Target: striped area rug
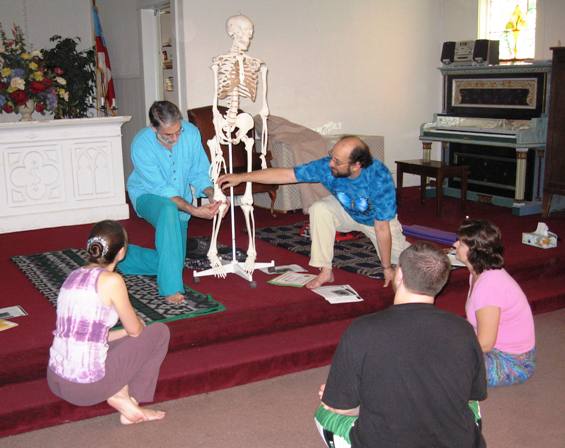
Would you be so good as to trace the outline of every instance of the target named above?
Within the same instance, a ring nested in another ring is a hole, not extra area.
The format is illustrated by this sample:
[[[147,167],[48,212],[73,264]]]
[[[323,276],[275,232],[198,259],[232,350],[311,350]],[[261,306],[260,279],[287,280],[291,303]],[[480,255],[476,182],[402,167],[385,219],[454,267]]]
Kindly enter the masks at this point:
[[[136,275],[124,275],[131,303],[142,320],[147,323],[160,321],[164,322],[200,316],[223,311],[225,307],[209,295],[204,294],[185,286],[185,291],[186,300],[181,304],[171,304],[165,301],[158,293],[155,277]],[[56,306],[59,289],[70,272],[84,265],[87,259],[87,252],[82,249],[68,249],[59,251],[48,252],[22,256],[15,256],[11,259],[25,275],[50,303]],[[196,264],[197,258],[191,260],[187,259],[187,265]]]

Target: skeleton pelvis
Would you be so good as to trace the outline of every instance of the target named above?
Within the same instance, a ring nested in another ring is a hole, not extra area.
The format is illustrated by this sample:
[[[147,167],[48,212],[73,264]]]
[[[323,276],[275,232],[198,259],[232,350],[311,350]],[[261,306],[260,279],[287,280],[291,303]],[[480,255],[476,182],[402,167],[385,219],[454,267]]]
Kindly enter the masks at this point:
[[[221,127],[221,139],[222,143],[230,140],[234,144],[238,144],[244,136],[246,136],[249,131],[254,128],[254,124],[253,117],[247,113],[239,113],[232,119],[229,114],[225,117],[219,117],[218,121]]]

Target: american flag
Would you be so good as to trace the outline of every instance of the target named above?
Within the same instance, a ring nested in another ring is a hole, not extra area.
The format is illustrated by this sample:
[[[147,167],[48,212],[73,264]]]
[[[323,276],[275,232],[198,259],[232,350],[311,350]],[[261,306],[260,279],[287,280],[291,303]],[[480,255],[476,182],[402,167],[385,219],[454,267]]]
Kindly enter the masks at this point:
[[[95,36],[96,58],[97,86],[100,109],[105,110],[107,115],[109,111],[114,116],[117,110],[115,93],[113,81],[111,74],[111,69],[109,56],[102,30],[101,24],[96,5],[93,0],[92,11],[92,17]]]

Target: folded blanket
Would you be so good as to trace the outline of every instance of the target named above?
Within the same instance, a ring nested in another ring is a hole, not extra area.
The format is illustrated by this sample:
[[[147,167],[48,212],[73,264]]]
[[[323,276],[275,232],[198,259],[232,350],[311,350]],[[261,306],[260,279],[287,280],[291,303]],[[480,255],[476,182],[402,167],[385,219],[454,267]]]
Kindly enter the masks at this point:
[[[298,124],[289,121],[281,117],[270,115],[267,122],[268,128],[268,142],[267,149],[276,159],[276,154],[273,150],[273,142],[282,142],[292,153],[296,165],[298,165],[324,157],[327,153],[327,142],[320,134],[313,130]],[[304,183],[298,185],[300,193],[303,213],[306,213],[311,205],[318,200],[330,194],[321,184]],[[262,130],[262,123],[260,115],[255,115],[255,129],[256,135],[260,135]]]

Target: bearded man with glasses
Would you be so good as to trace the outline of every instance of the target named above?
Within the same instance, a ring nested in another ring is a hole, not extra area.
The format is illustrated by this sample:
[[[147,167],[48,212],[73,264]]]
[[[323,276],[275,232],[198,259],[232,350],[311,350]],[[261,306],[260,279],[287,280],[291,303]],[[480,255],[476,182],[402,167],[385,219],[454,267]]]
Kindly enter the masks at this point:
[[[218,213],[220,202],[213,201],[213,189],[209,176],[210,163],[202,146],[200,134],[196,127],[183,119],[177,106],[167,101],[156,101],[149,110],[150,126],[139,131],[132,142],[131,151],[133,170],[127,181],[127,188],[130,199],[137,214],[152,224],[155,229],[155,250],[130,244],[126,258],[117,266],[123,274],[148,275],[156,275],[159,293],[170,303],[177,304],[184,301],[184,284],[182,278],[186,252],[188,222],[193,216],[210,220]],[[208,197],[209,203],[198,207],[193,205],[193,189],[197,197]]]
[[[218,183],[224,189],[249,181],[266,184],[290,184],[302,182],[320,182],[332,194],[312,204],[309,210],[310,221],[311,251],[310,265],[320,269],[319,275],[305,286],[312,289],[334,280],[332,265],[336,232],[360,231],[370,238],[376,249],[383,267],[385,288],[391,282],[394,272],[392,265],[397,263],[400,253],[408,246],[397,218],[396,193],[392,177],[387,167],[378,160],[373,159],[367,144],[357,136],[344,136],[334,146],[328,156],[293,168],[270,168],[247,173],[227,174],[219,177]]]

